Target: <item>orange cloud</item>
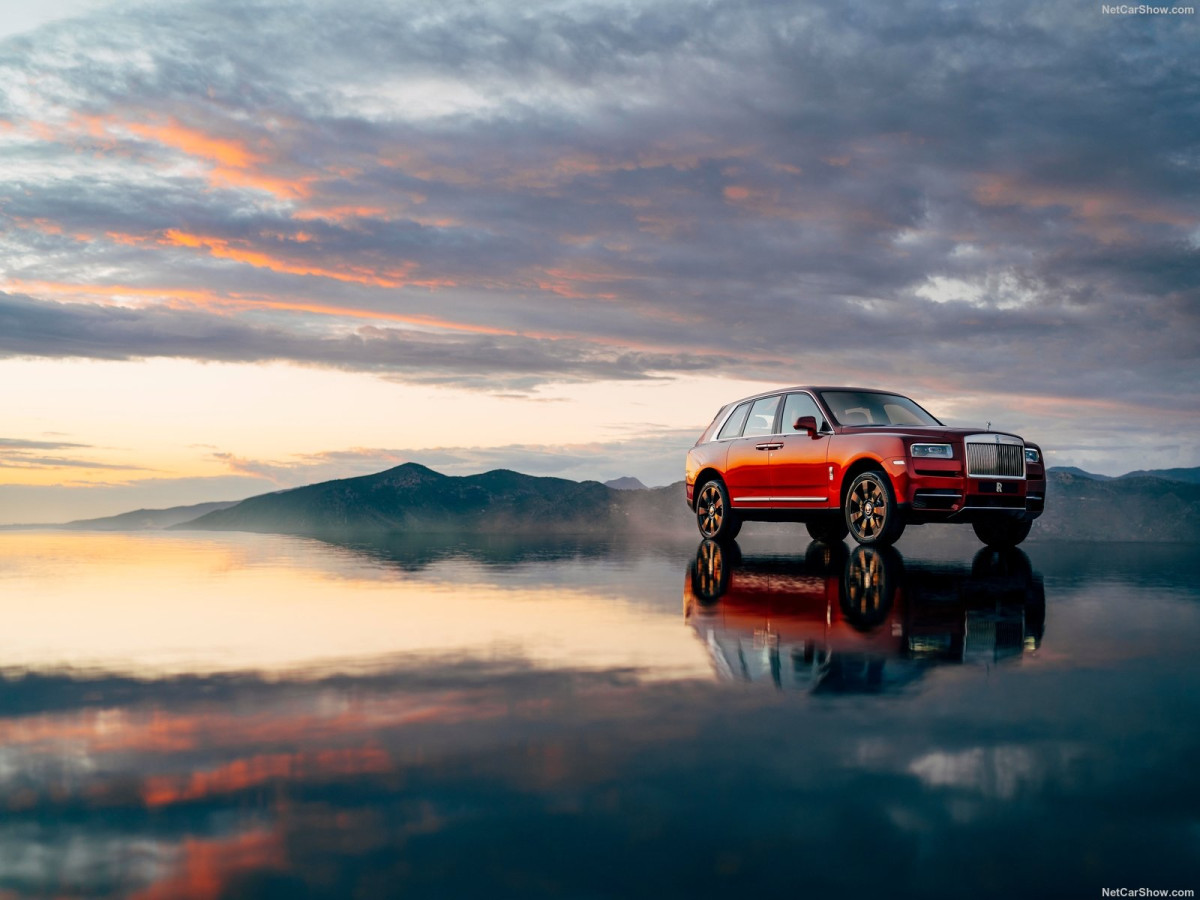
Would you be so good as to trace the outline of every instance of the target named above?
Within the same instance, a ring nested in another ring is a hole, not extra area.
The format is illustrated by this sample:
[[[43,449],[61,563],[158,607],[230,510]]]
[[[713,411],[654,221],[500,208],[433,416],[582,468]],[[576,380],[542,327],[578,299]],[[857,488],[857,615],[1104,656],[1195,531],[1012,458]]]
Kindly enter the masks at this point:
[[[242,141],[215,137],[201,131],[183,126],[172,118],[165,125],[125,124],[127,130],[144,138],[175,148],[188,155],[202,158],[223,166],[240,169],[245,169],[265,161],[264,157],[249,150]]]
[[[121,139],[135,138],[172,149],[209,166],[208,181],[215,186],[247,187],[267,192],[286,200],[302,199],[310,195],[312,185],[320,176],[311,175],[288,179],[263,170],[274,161],[269,153],[251,147],[242,139],[216,135],[185,125],[173,118],[161,123],[132,122],[114,117],[74,114],[63,123],[30,121],[23,123],[21,130],[39,141],[70,144],[81,150],[77,138],[83,134],[93,142],[100,142],[109,152],[118,152]]]
[[[211,163],[210,182],[222,186],[241,186],[262,190],[284,199],[294,199],[308,196],[316,176],[308,176],[294,180],[263,173],[260,168],[271,161],[266,154],[251,150],[243,140],[216,136],[183,125],[173,118],[164,124],[125,123],[124,129],[140,137],[177,150],[188,156]]]
[[[382,207],[349,205],[327,207],[314,207],[296,212],[293,216],[294,219],[303,221],[322,220],[342,224],[359,219],[370,219],[387,218],[388,210]]]
[[[1193,227],[1200,219],[1197,215],[1141,198],[1120,189],[1032,183],[1014,175],[987,174],[980,177],[974,194],[976,201],[986,206],[1021,206],[1039,209],[1063,207],[1093,235],[1107,243],[1129,238],[1128,222]]]
[[[416,265],[407,262],[399,269],[379,273],[363,268],[336,269],[288,261],[247,246],[245,242],[193,234],[170,228],[159,243],[190,248],[204,249],[213,257],[227,259],[282,273],[323,278],[378,287],[396,288],[408,286],[439,287],[453,286],[455,282],[443,279],[410,279],[409,274]]]
[[[387,321],[440,330],[500,336],[550,337],[526,332],[448,320],[429,315],[409,314],[334,305],[299,299],[277,299],[236,294],[219,294],[212,291],[171,287],[139,287],[116,284],[85,284],[9,279],[0,283],[3,289],[39,296],[53,296],[61,302],[74,302],[69,298],[79,298],[83,301],[103,305],[127,305],[119,301],[127,299],[147,298],[172,308],[197,307],[219,313],[242,310],[263,309],[357,319]]]
[[[123,305],[116,302],[116,298],[150,298],[171,302],[183,302],[199,305],[216,304],[228,298],[211,291],[196,289],[149,287],[139,287],[115,284],[84,284],[16,279],[6,279],[0,283],[2,289],[40,296],[53,296],[59,299],[74,297],[85,298],[87,302],[93,302],[105,305]]]

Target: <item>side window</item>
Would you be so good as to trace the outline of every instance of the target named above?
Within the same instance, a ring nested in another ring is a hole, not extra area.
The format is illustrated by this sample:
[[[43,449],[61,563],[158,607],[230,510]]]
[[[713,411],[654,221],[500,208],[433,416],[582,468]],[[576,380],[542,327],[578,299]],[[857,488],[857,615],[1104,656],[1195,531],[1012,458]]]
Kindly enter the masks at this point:
[[[775,417],[780,401],[780,395],[758,399],[750,409],[745,428],[743,432],[743,437],[749,437],[773,434]]]
[[[816,418],[818,431],[825,427],[824,417],[810,395],[802,393],[787,395],[784,408],[781,427],[784,434],[795,433],[794,425],[799,417],[810,416]]]
[[[738,406],[730,416],[718,435],[718,439],[723,439],[736,437],[740,435],[748,414],[751,403],[747,402]]]

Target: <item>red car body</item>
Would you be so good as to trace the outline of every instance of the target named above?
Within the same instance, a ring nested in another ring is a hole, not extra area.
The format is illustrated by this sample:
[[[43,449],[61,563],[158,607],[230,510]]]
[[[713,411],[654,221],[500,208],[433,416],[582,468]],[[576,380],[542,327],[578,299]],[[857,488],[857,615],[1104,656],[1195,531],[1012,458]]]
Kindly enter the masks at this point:
[[[705,538],[731,538],[746,520],[805,522],[816,539],[840,540],[848,533],[861,543],[885,545],[893,542],[907,524],[970,522],[985,544],[1010,547],[1022,541],[1044,508],[1046,485],[1045,466],[1040,448],[1016,435],[984,429],[948,427],[907,398],[891,392],[860,388],[799,386],[764,392],[725,405],[688,453],[686,465],[686,498]]]

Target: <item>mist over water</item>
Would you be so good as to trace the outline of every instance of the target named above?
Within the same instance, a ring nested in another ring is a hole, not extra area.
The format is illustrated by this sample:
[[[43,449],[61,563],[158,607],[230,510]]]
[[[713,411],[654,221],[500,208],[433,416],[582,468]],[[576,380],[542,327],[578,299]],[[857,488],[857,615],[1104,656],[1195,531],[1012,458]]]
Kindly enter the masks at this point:
[[[885,552],[823,547],[782,529],[775,539],[751,534],[732,548],[694,541],[635,546],[569,539],[340,543],[265,535],[0,533],[0,604],[0,897],[564,897],[711,896],[754,891],[839,896],[1099,896],[1102,887],[1196,888],[1200,844],[1200,591],[1192,546],[1031,544],[1015,554],[980,552],[976,544],[917,538]]]

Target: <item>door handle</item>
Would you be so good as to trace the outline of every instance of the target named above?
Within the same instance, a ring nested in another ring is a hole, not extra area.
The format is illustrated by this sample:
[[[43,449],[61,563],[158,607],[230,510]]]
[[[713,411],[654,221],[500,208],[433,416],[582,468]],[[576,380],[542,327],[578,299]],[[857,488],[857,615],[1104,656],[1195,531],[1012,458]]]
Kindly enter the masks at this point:
[[[756,445],[756,450],[769,450],[780,449],[784,446],[782,442],[773,442],[769,443],[765,443]]]

